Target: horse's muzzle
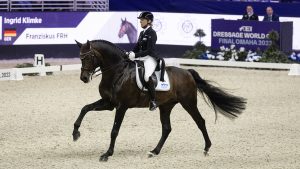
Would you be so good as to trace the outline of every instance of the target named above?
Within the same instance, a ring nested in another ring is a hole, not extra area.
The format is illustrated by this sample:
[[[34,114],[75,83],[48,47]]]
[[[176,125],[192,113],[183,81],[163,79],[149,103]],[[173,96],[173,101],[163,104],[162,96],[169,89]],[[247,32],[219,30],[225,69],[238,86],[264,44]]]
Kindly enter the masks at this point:
[[[87,77],[82,77],[80,78],[84,83],[88,83],[89,82],[89,78]]]
[[[83,83],[88,83],[90,80],[90,74],[86,73],[81,73],[80,80],[81,78],[81,81],[85,82]]]

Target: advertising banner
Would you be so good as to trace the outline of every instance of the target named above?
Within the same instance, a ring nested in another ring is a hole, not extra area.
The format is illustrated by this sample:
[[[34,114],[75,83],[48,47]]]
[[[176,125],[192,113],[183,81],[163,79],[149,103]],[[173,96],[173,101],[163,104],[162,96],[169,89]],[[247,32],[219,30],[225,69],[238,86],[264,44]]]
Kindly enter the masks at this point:
[[[244,47],[247,49],[257,50],[258,48],[263,50],[267,48],[271,44],[271,40],[268,39],[268,33],[273,30],[280,33],[280,22],[268,22],[246,21],[238,21],[219,19],[212,19],[211,47],[214,49],[218,49],[222,46],[229,46],[233,44],[237,47]]]
[[[75,44],[75,40],[79,41],[83,43],[89,40],[103,39],[115,43],[135,43],[142,28],[137,17],[140,12],[0,12],[0,45],[41,45],[64,44]],[[272,29],[278,30],[279,25],[276,23],[251,22],[237,21],[242,16],[234,15],[200,14],[184,13],[174,13],[154,12],[154,18],[153,27],[156,32],[158,37],[157,44],[170,45],[193,46],[197,41],[201,40],[205,45],[217,48],[223,45],[229,46],[233,43],[238,46],[259,48],[263,49],[271,42],[265,38],[268,32]],[[300,29],[300,18],[286,18],[280,17],[281,21],[293,21],[295,30]],[[299,35],[299,31],[294,31],[293,40],[293,49],[300,49],[300,42],[297,38]],[[197,29],[202,29],[206,35],[200,39],[194,36]],[[229,22],[223,23],[221,19],[220,22],[214,22],[214,20],[219,18],[224,18],[224,21],[232,20],[232,23]]]
[[[74,44],[76,40],[83,42],[96,39],[104,39],[114,43],[136,43],[139,33],[142,29],[137,18],[139,12],[34,12],[28,13],[26,12],[10,13],[0,13],[3,20],[3,37],[0,41],[0,45],[28,45],[51,44]],[[169,15],[165,13],[154,13],[155,17],[153,27],[156,31],[158,35],[158,39],[157,44],[188,45],[194,45],[197,40],[193,35],[196,30],[200,25],[200,18],[192,14],[188,15],[176,14]]]
[[[0,16],[0,42],[2,39],[2,33],[3,35],[2,30],[2,16]]]

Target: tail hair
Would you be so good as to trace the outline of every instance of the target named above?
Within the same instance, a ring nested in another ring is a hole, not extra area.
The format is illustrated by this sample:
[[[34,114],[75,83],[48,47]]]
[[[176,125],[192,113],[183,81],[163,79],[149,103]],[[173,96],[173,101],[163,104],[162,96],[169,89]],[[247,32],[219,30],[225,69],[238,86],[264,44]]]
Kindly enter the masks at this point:
[[[187,70],[191,73],[197,85],[198,90],[204,97],[205,99],[204,93],[207,97],[206,102],[210,104],[214,110],[216,115],[216,121],[217,119],[217,112],[218,112],[227,117],[231,119],[237,118],[243,111],[246,107],[246,100],[245,98],[236,96],[229,93],[218,87],[212,85],[209,81],[202,79],[198,73],[194,70],[192,69]]]

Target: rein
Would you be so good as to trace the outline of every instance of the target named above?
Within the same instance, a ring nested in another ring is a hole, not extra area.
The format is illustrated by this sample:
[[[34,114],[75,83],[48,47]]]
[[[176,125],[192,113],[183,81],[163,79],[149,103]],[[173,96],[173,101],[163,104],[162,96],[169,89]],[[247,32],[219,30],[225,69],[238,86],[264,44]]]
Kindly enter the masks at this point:
[[[93,60],[93,64],[94,70],[93,70],[86,68],[82,67],[81,70],[83,70],[88,71],[91,75],[91,80],[93,76],[93,75],[100,71],[102,72],[98,74],[97,73],[96,77],[104,73],[105,72],[107,72],[119,65],[122,64],[128,60],[126,59],[124,60],[119,63],[118,63],[106,68],[103,68],[103,71],[99,65],[99,67],[95,67],[95,61],[95,57],[97,53],[102,56],[101,53],[92,49],[91,50],[87,52],[80,55],[80,59],[83,60],[87,55],[91,56]],[[98,68],[100,69],[97,69]]]
[[[106,72],[114,68],[119,65],[124,63],[126,61],[123,61],[119,63],[111,66],[105,69],[106,70],[101,70],[101,68],[100,67],[96,67],[100,69],[96,70],[94,70],[92,74],[92,76],[96,73],[100,71],[102,72],[98,74],[97,73],[96,77],[104,73],[105,72]]]

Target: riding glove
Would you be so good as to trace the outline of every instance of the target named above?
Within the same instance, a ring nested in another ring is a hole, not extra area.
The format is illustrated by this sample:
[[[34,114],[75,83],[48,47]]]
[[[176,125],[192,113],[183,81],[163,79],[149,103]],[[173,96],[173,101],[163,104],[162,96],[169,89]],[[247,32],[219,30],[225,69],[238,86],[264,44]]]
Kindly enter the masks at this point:
[[[128,52],[127,53],[127,54],[130,60],[134,60],[135,58],[135,53],[132,51]]]

